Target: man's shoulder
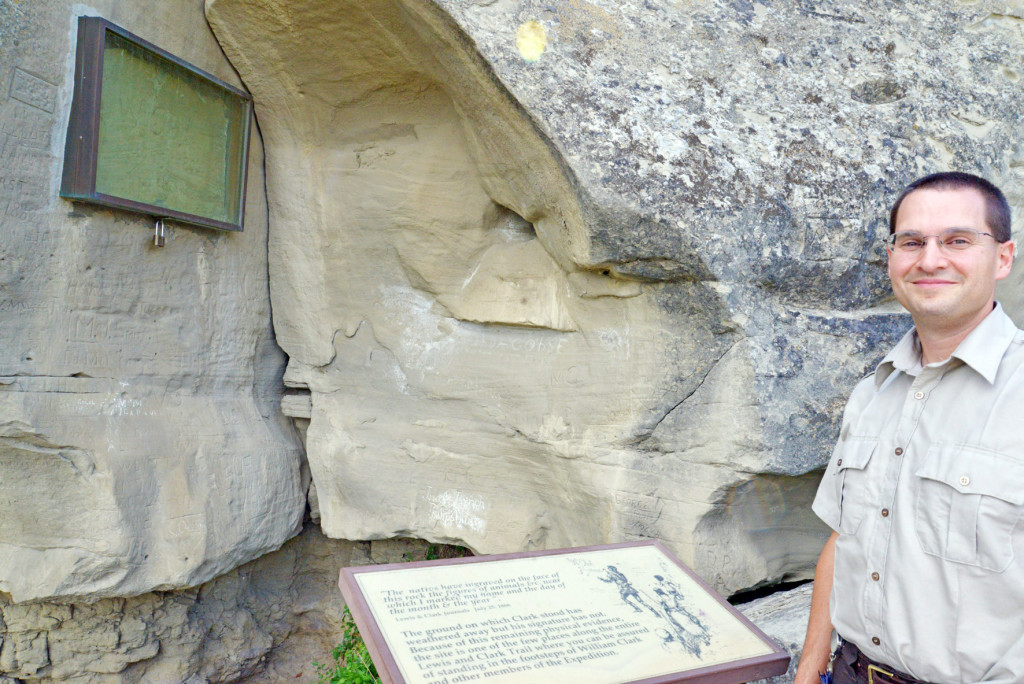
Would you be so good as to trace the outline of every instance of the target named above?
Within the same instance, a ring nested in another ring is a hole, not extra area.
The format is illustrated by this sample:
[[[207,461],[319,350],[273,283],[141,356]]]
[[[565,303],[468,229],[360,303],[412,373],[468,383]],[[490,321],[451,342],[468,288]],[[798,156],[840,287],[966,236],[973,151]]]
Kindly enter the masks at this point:
[[[857,415],[860,409],[870,402],[877,390],[876,383],[876,372],[872,370],[855,384],[847,399],[844,410],[844,414],[846,418]]]
[[[1024,331],[1016,327],[1013,337],[1010,342],[1007,352],[1008,356],[1010,353],[1019,354],[1024,354]]]
[[[1010,373],[1017,384],[1024,382],[1024,377],[1018,372],[1024,365],[1024,330],[1015,329],[1014,334],[1008,345],[999,365],[1000,373]],[[1006,379],[1010,379],[1009,375]]]
[[[875,391],[880,381],[879,378],[884,377],[884,373],[880,376],[877,368],[873,368],[859,379],[855,385],[851,394],[855,394],[864,391]]]
[[[1024,330],[1021,330],[1003,308],[1000,303],[993,314],[977,327],[985,329],[978,332],[982,333],[978,346],[978,350],[988,350],[988,354],[994,355],[1001,372],[1008,367],[1018,367],[1024,363]],[[979,351],[979,356],[984,357],[986,352]]]

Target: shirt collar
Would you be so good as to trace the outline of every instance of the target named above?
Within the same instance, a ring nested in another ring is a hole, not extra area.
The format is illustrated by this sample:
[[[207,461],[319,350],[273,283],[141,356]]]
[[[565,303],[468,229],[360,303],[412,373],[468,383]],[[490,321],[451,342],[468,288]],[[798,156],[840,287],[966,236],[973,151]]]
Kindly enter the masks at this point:
[[[884,381],[895,371],[916,375],[921,366],[920,361],[920,347],[915,329],[911,328],[904,335],[897,344],[882,360],[876,368],[875,377],[876,389],[880,388]]]
[[[972,368],[986,379],[991,385],[994,381],[1000,361],[1017,333],[1017,328],[1003,310],[1002,305],[996,302],[992,312],[978,324],[960,344],[951,356],[958,359]],[[875,383],[877,388],[896,370],[914,375],[921,369],[920,354],[920,346],[915,329],[910,329],[899,342],[882,360],[876,368]]]

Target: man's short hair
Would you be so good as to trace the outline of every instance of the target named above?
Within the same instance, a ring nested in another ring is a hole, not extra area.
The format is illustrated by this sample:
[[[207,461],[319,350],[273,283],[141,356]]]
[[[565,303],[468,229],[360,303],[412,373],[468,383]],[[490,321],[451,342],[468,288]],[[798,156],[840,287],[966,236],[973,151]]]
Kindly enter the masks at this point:
[[[905,188],[894,203],[890,212],[889,221],[890,234],[894,233],[898,211],[904,199],[915,190],[927,188],[938,190],[950,190],[973,189],[982,194],[986,204],[986,224],[998,242],[1008,242],[1012,237],[1010,207],[1002,191],[996,186],[982,177],[962,172],[940,172],[917,179]]]

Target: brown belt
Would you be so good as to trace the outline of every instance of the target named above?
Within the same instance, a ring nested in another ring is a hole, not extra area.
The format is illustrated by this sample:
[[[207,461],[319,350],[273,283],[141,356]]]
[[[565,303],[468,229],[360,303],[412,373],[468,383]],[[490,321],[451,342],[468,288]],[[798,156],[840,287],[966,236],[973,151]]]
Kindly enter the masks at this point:
[[[887,665],[873,661],[865,656],[856,645],[844,640],[839,653],[847,656],[855,654],[856,658],[851,662],[847,660],[858,679],[869,684],[929,684],[898,671]]]

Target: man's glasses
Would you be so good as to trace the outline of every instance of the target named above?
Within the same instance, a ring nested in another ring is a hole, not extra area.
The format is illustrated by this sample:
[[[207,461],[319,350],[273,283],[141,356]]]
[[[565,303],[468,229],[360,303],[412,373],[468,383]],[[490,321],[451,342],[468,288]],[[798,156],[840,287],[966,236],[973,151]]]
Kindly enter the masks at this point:
[[[980,244],[984,235],[995,239],[995,235],[964,228],[950,228],[937,235],[924,235],[920,233],[911,231],[892,233],[886,241],[891,251],[902,254],[914,254],[922,251],[930,238],[935,238],[940,249],[946,252],[956,252],[965,250]]]

